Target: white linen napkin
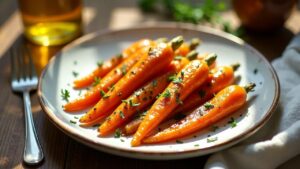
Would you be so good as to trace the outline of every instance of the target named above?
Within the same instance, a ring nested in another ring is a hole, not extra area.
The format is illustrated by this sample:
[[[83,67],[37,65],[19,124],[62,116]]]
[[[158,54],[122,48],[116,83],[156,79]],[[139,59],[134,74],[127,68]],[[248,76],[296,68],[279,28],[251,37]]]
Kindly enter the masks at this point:
[[[208,160],[205,166],[205,169],[230,169],[234,168],[241,169],[273,169],[299,154],[300,154],[300,32],[291,42],[285,50],[282,56],[272,62],[279,78],[281,93],[278,108],[269,121],[262,129],[255,134],[239,144],[230,148],[212,155]]]

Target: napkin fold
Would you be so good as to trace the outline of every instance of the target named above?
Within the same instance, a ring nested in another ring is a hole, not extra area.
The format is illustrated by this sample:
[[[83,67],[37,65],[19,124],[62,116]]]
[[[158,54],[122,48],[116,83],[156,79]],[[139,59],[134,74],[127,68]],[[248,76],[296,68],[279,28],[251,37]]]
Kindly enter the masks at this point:
[[[273,61],[272,64],[277,73],[279,79],[281,92],[279,104],[276,111],[274,113],[271,118],[264,127],[255,134],[244,141],[235,146],[212,155],[208,160],[205,166],[205,169],[230,169],[234,168],[243,169],[274,169],[290,159],[300,154],[300,33],[293,38],[293,39],[283,53],[281,57]]]

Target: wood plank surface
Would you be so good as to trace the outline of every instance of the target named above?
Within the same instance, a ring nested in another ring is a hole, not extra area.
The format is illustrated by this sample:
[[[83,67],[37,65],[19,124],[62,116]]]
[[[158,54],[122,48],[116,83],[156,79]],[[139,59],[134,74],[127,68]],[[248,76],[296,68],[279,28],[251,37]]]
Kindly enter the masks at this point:
[[[45,159],[39,166],[28,166],[22,163],[22,159],[24,143],[24,124],[23,101],[21,96],[12,92],[10,86],[10,59],[9,48],[10,44],[0,49],[0,69],[1,67],[0,76],[0,169],[21,168],[69,169],[94,168],[116,168],[120,169],[125,168],[136,169],[134,168],[157,169],[196,168],[203,168],[208,156],[197,157],[183,160],[161,161],[131,159],[108,154],[95,150],[80,143],[68,137],[53,125],[47,118],[45,114],[40,107],[36,93],[32,93],[31,98],[32,103],[33,115],[37,130],[45,155]],[[86,33],[105,28],[119,28],[131,26],[145,22],[153,22],[167,19],[160,16],[149,14],[143,14],[137,9],[135,1],[127,0],[118,0],[106,2],[102,1],[91,1],[85,1],[84,21]],[[0,32],[9,32],[1,35],[0,44],[14,42],[15,47],[21,43],[25,43],[30,47],[33,52],[36,66],[39,72],[47,63],[47,61],[62,47],[54,47],[50,48],[37,46],[24,41],[20,33],[21,22],[16,17],[17,8],[16,1],[6,0],[0,0]],[[263,35],[247,33],[244,40],[251,44],[261,52],[271,61],[280,56],[286,46],[295,33],[300,32],[300,12],[295,10],[286,24],[285,28],[280,31],[273,34]],[[231,10],[225,15],[234,23],[239,24],[238,20]],[[16,42],[15,37],[19,37]],[[16,25],[18,29],[14,29]]]

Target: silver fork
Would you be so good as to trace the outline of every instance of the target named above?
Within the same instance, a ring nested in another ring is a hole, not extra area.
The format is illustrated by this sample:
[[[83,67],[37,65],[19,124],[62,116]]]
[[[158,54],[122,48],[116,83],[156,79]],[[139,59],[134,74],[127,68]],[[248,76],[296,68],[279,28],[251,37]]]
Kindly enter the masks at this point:
[[[23,93],[23,98],[25,118],[25,145],[24,149],[23,158],[24,162],[31,165],[37,164],[42,161],[44,157],[42,149],[37,136],[32,116],[31,104],[30,99],[30,91],[37,89],[38,80],[29,50],[24,46],[22,44],[19,50],[13,49],[11,51],[12,80],[11,83],[12,90],[16,92]]]

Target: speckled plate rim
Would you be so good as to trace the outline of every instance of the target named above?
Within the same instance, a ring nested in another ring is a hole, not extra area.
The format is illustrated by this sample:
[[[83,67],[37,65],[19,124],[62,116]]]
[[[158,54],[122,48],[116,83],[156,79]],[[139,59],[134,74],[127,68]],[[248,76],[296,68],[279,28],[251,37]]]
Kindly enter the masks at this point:
[[[278,105],[280,93],[280,86],[278,78],[276,73],[274,69],[267,59],[259,52],[241,39],[237,37],[227,33],[211,28],[202,26],[198,26],[190,24],[169,22],[160,22],[158,23],[149,23],[142,25],[129,28],[120,29],[116,30],[112,29],[99,31],[85,35],[79,38],[71,43],[67,45],[58,53],[52,58],[42,72],[39,78],[38,91],[38,97],[42,108],[52,123],[67,135],[80,142],[98,150],[117,155],[129,157],[133,158],[162,160],[177,159],[188,158],[211,153],[222,150],[231,146],[245,139],[257,131],[268,121]],[[264,61],[266,67],[271,73],[274,80],[275,88],[275,96],[270,107],[261,120],[255,125],[239,135],[228,140],[214,145],[210,147],[200,148],[195,148],[191,150],[182,151],[166,152],[156,153],[158,152],[144,151],[139,150],[124,148],[117,148],[113,146],[105,145],[100,144],[102,143],[95,142],[82,136],[75,132],[65,123],[55,116],[55,115],[45,101],[43,97],[42,88],[41,82],[44,77],[49,65],[54,62],[57,56],[66,51],[82,43],[92,39],[98,36],[117,33],[117,32],[150,29],[155,29],[179,29],[189,31],[197,31],[215,35],[224,38],[250,50],[254,51],[257,56]]]

